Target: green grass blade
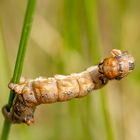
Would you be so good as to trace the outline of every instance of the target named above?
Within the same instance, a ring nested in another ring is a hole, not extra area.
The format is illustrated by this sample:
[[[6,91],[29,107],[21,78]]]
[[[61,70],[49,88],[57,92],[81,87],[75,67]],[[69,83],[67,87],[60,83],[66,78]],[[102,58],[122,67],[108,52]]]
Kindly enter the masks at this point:
[[[24,60],[25,56],[26,49],[27,47],[27,42],[29,37],[30,29],[31,31],[32,20],[34,9],[36,1],[37,0],[29,0],[27,7],[27,9],[24,21],[22,33],[20,42],[19,47],[18,53],[17,55],[16,64],[14,70],[13,79],[12,77],[12,82],[16,83],[19,82],[21,76],[23,65]],[[8,108],[10,108],[12,104],[11,100],[12,101],[14,97],[14,94],[13,93],[9,94],[11,95],[9,99],[8,106]]]
[[[29,36],[30,31],[32,23],[34,10],[35,6],[36,0],[29,0],[28,3],[25,16],[24,21],[24,23],[22,31],[21,38],[19,46],[19,48],[16,61],[15,67],[13,75],[12,82],[16,83],[19,82],[21,76],[23,65],[24,60],[25,56],[26,49],[27,47],[27,43]],[[10,128],[11,124],[7,121],[5,120],[3,127],[2,133],[1,140],[6,140],[8,139],[9,131],[10,133]],[[13,98],[14,100],[15,95],[11,90],[10,93],[8,104],[8,109],[10,112],[10,109],[13,103]]]

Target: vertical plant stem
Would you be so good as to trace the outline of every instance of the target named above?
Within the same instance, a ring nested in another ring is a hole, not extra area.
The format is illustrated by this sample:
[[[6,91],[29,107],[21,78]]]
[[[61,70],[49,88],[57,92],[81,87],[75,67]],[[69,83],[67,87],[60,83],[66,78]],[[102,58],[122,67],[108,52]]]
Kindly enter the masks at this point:
[[[29,37],[29,35],[31,28],[33,17],[34,10],[35,8],[36,0],[28,0],[28,3],[25,16],[24,21],[21,37],[20,41],[19,48],[18,52],[15,66],[13,76],[11,81],[14,83],[20,82],[19,81],[21,76],[25,54],[27,46],[27,42]],[[9,131],[10,133],[10,128],[11,124],[6,119],[4,122],[1,138],[1,140],[6,140],[8,139]],[[13,103],[13,98],[14,100],[15,95],[11,90],[10,93],[8,104],[8,107],[7,108],[9,112],[11,108]]]

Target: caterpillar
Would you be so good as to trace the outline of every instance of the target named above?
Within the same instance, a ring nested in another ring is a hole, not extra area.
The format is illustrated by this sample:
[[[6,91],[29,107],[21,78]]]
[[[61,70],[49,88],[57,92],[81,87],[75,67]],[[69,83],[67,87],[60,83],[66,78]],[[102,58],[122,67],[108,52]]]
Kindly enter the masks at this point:
[[[83,97],[87,95],[92,91],[100,88],[107,84],[108,81],[114,79],[119,80],[126,76],[130,72],[134,69],[134,59],[127,51],[123,51],[115,49],[114,48],[111,52],[112,55],[110,57],[106,58],[97,65],[95,66],[90,67],[84,71],[80,73],[76,73],[65,76],[63,75],[56,75],[53,77],[47,78],[43,77],[39,77],[35,79],[29,79],[21,78],[20,82],[16,84],[14,83],[9,83],[9,88],[14,91],[17,96],[16,97],[11,112],[7,112],[7,106],[3,107],[2,111],[6,119],[7,119],[13,123],[25,123],[28,125],[32,124],[34,121],[34,112],[37,106],[41,104],[47,104],[51,103],[67,101],[72,99],[74,98],[78,98]]]

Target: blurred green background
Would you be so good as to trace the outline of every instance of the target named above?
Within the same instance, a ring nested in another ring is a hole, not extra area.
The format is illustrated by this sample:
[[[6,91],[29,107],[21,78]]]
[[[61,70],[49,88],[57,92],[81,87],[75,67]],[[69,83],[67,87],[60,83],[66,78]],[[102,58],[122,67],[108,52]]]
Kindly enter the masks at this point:
[[[140,64],[137,62],[140,61],[139,49],[140,43],[140,0],[58,0],[38,0],[32,28],[25,60],[23,72],[22,76],[33,78],[40,76],[40,75],[49,77],[55,74],[68,74],[82,71],[89,66],[97,64],[103,58],[108,55],[112,48],[127,50],[133,55],[136,61],[136,68],[129,76],[120,81],[111,81],[103,89],[95,91],[88,96],[80,99],[75,99],[68,102],[45,105],[39,106],[35,113],[35,124],[29,127],[23,124],[19,125],[12,125],[9,140],[23,140],[27,139],[36,140],[72,140],[127,140],[139,140],[140,138],[139,131],[140,133],[140,88],[139,84],[140,80]],[[7,85],[12,76],[21,33],[21,32],[27,1],[11,0],[0,0],[0,108],[8,102],[9,91]],[[1,132],[4,119],[0,112],[0,134]]]

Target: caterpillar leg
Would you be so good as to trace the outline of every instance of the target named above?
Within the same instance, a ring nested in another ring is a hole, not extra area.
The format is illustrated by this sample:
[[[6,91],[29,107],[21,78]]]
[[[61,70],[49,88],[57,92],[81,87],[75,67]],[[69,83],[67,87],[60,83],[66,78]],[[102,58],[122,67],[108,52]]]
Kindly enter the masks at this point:
[[[2,107],[2,112],[4,116],[5,119],[11,123],[15,124],[19,123],[23,123],[23,122],[27,124],[28,125],[32,125],[30,124],[34,123],[34,118],[32,117],[29,118],[29,116],[26,116],[24,119],[16,114],[14,113],[13,115],[13,112],[9,112],[7,109],[7,105],[6,105]]]
[[[6,105],[2,107],[2,113],[5,119],[12,123],[13,122],[12,119],[12,113],[7,110],[7,105]]]
[[[23,99],[23,95],[25,94],[20,94],[22,95],[18,95],[15,100],[12,110],[12,121],[16,123],[26,123],[28,125],[32,124],[33,122],[34,124],[34,112],[36,107],[31,105],[30,103],[29,105],[27,101]]]

